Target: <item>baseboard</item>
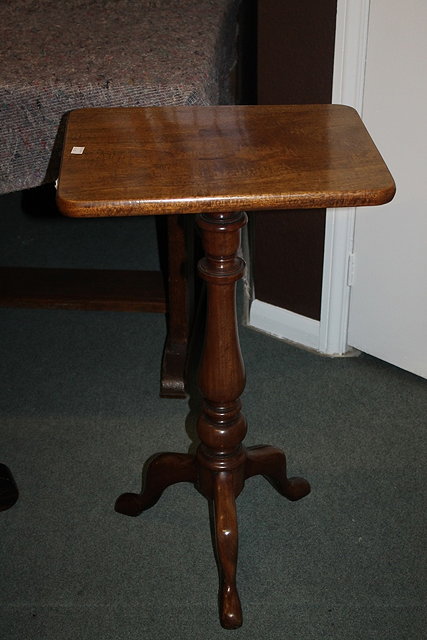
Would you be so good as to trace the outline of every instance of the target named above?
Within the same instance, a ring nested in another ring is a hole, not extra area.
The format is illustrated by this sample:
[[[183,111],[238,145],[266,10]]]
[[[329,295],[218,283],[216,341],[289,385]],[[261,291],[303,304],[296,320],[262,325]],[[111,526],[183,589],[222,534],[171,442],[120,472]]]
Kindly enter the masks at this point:
[[[247,321],[247,326],[251,327],[274,336],[297,344],[304,347],[318,351],[319,347],[319,342],[320,322],[261,301],[256,299],[251,303]]]

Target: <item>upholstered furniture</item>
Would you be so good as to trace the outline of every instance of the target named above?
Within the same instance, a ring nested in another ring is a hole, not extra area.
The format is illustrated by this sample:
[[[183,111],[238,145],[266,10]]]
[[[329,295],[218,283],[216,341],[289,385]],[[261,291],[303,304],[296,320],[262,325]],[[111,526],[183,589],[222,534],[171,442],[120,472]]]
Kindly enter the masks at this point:
[[[66,112],[79,107],[97,107],[216,104],[231,101],[239,0],[69,0],[60,3],[53,0],[5,0],[0,6],[0,194],[36,187],[44,183],[52,183],[57,179]],[[87,271],[10,268],[0,261],[0,306],[169,311],[168,339],[166,344],[161,393],[168,396],[183,396],[183,372],[190,321],[187,283],[191,280],[191,270],[182,266],[188,261],[183,230],[172,215],[168,222],[169,244],[169,287],[164,288],[164,278],[156,272]]]
[[[235,61],[233,49],[235,42],[238,0],[84,0],[69,0],[62,2],[51,0],[3,0],[0,11],[0,133],[0,194],[30,188],[56,179],[62,140],[64,115],[73,108],[95,106],[127,106],[217,104],[231,101],[230,71]]]

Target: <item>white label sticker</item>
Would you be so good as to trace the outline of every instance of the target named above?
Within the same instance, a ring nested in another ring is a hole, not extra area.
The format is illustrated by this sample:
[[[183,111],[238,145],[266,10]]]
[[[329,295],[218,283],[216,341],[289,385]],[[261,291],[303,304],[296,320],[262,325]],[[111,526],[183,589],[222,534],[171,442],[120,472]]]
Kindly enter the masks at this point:
[[[71,151],[71,154],[83,154],[85,147],[82,147],[74,146]]]

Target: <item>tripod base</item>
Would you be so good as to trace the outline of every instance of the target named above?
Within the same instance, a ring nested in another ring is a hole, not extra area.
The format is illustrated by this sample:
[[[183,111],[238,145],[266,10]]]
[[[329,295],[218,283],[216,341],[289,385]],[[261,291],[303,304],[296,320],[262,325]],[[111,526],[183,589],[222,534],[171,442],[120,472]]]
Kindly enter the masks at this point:
[[[154,505],[168,486],[181,482],[191,482],[211,502],[212,525],[215,552],[217,560],[220,580],[219,593],[219,604],[220,620],[223,627],[228,629],[239,628],[242,623],[242,612],[236,582],[238,543],[237,513],[235,500],[243,488],[245,479],[257,475],[264,475],[279,493],[291,501],[299,500],[310,492],[310,485],[305,479],[296,477],[288,478],[286,474],[286,456],[281,450],[267,445],[246,448],[242,446],[239,465],[232,469],[213,471],[203,464],[204,453],[200,447],[196,455],[173,453],[161,453],[152,457],[148,462],[141,493],[123,493],[116,501],[115,510],[119,513],[131,516],[137,516]]]

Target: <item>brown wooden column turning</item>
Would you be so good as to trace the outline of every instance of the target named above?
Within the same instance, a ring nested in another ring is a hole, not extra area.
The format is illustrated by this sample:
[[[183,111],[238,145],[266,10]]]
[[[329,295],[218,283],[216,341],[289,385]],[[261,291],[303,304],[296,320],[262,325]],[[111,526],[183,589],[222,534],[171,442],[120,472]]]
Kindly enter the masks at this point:
[[[195,457],[188,454],[164,453],[153,457],[147,468],[141,494],[125,493],[116,500],[115,510],[134,517],[155,504],[167,487],[178,482],[191,482],[210,501],[212,509],[214,545],[219,571],[219,612],[222,626],[231,629],[242,625],[242,611],[236,584],[238,545],[238,530],[236,504],[235,500],[242,490],[247,477],[260,474],[267,476],[280,493],[291,500],[298,500],[310,492],[309,482],[301,478],[287,478],[285,453],[273,447],[265,446],[245,448],[242,443],[247,431],[246,421],[241,411],[240,396],[245,388],[245,374],[238,334],[236,310],[236,282],[242,277],[245,264],[238,255],[241,228],[246,224],[246,214],[240,212],[203,214],[197,217],[197,223],[201,231],[205,255],[199,264],[199,274],[207,282],[207,304],[205,337],[199,376],[199,384],[203,402],[197,426],[200,443]]]

